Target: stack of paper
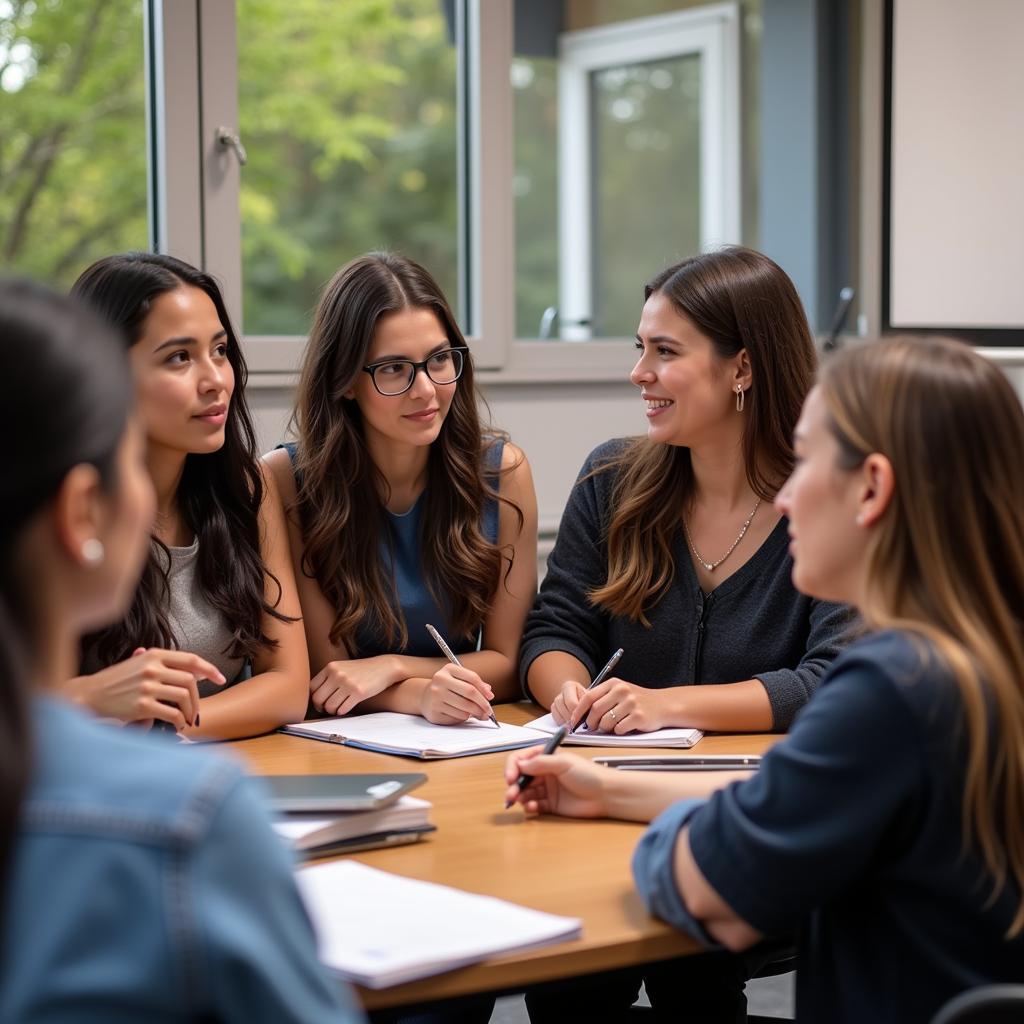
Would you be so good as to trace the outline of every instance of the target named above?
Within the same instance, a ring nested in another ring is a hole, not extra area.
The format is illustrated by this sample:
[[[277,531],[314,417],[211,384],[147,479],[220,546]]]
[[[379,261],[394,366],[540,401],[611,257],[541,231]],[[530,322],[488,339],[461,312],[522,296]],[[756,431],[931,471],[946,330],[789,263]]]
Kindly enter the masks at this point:
[[[436,725],[421,717],[390,712],[368,714],[309,721],[281,727],[282,732],[307,738],[329,741],[377,752],[427,759],[436,759],[515,749],[539,742],[535,731],[503,723],[497,728],[489,721],[470,720],[457,725]]]
[[[689,728],[669,728],[646,732],[634,732],[623,735],[600,732],[591,732],[584,723],[575,733],[567,734],[563,742],[569,744],[616,747],[658,747],[682,749],[690,748],[704,736],[701,730]],[[559,727],[552,715],[548,714],[529,723],[529,728],[551,734],[557,731]]]
[[[479,962],[489,957],[576,938],[581,934],[581,921],[540,912],[493,898],[386,873],[346,859],[296,871],[296,879],[318,934],[321,958],[326,965],[351,980],[370,988],[382,988]]]
[[[431,804],[427,801],[409,796],[403,796],[393,804],[379,809],[359,812],[349,812],[330,817],[314,813],[299,813],[280,818],[273,824],[276,832],[290,842],[295,851],[310,856],[319,856],[381,846],[397,845],[418,840],[423,834],[436,830],[428,821]]]

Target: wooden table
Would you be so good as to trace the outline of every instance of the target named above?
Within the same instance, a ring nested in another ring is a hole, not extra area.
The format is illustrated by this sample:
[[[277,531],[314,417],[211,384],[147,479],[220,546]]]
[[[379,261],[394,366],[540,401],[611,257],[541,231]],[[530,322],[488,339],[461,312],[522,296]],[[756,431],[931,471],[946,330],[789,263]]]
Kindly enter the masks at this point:
[[[429,781],[415,792],[433,804],[431,819],[439,831],[416,844],[349,855],[376,868],[496,897],[555,914],[583,919],[582,938],[491,960],[473,966],[383,990],[358,989],[365,1007],[372,1009],[453,998],[472,993],[520,989],[536,983],[650,962],[695,951],[694,941],[648,915],[633,885],[629,862],[644,826],[631,823],[550,818],[527,819],[518,808],[503,811],[505,753],[426,762],[350,749],[343,746],[276,734],[228,744],[258,774],[308,774],[354,772],[425,771]],[[694,750],[700,753],[761,753],[779,738],[771,735],[706,736]],[[521,725],[539,715],[536,708],[525,704],[497,706],[499,720]],[[611,752],[608,748],[575,747],[584,757]]]

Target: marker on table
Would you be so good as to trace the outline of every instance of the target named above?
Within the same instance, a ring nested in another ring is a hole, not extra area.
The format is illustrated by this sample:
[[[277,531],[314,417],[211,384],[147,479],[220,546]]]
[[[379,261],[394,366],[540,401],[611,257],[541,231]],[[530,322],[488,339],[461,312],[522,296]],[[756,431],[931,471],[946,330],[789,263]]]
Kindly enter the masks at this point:
[[[564,739],[568,732],[567,728],[564,724],[551,736],[545,745],[541,755],[548,755],[553,753]],[[534,777],[526,773],[521,773],[516,784],[521,793],[532,782]],[[507,799],[505,803],[505,810],[511,808],[515,801]]]
[[[615,666],[625,651],[620,647],[613,654],[606,664],[588,686],[587,690],[592,689],[601,683],[609,674]],[[585,719],[581,718],[569,731],[574,734]]]
[[[452,664],[462,667],[461,663],[458,658],[450,648],[440,634],[433,625],[426,623],[426,628],[442,651]],[[491,722],[500,729],[500,726],[492,710],[489,710],[488,714]]]

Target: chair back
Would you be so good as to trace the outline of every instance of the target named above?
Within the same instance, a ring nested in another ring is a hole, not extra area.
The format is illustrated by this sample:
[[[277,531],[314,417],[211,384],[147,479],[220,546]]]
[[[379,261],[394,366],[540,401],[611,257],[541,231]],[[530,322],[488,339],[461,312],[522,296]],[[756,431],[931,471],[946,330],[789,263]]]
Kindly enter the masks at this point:
[[[946,1003],[932,1019],[932,1024],[1024,1024],[1024,985],[1010,984],[996,984],[983,986],[963,992]]]

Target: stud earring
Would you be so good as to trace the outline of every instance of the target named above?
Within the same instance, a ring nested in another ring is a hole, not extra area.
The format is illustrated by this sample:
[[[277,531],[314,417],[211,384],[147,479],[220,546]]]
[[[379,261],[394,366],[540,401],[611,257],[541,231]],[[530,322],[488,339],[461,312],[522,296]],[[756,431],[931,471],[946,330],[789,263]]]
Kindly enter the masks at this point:
[[[81,549],[81,556],[87,565],[91,568],[98,567],[103,561],[105,554],[105,550],[101,541],[95,538],[90,538],[83,542]]]
[[[745,401],[745,393],[741,385],[737,384],[735,388],[736,398],[736,408],[737,412],[743,412]]]

